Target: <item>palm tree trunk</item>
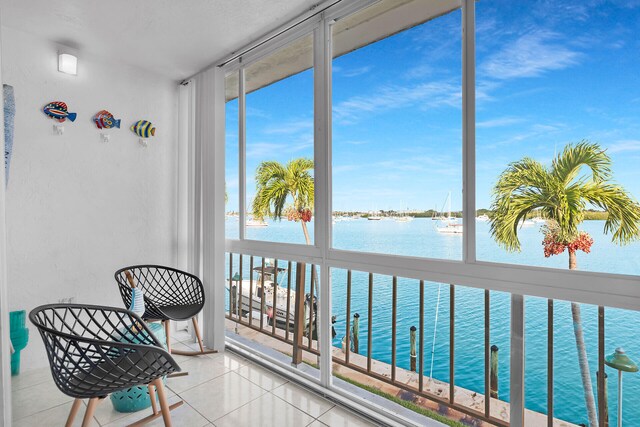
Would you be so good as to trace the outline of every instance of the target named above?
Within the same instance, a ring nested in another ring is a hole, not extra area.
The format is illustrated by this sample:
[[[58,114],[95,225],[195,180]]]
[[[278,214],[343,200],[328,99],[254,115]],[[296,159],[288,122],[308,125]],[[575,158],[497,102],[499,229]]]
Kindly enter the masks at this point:
[[[303,231],[305,238],[306,243],[307,245],[311,245],[312,244],[310,238],[308,230],[305,221],[301,219],[302,220],[300,220]],[[314,282],[316,286],[319,286],[318,275],[317,269],[312,269],[314,276],[313,275]],[[314,319],[309,320],[314,323],[315,323],[315,329],[317,332],[317,324]],[[310,341],[312,339],[312,335],[311,330],[314,328],[310,328],[309,331],[310,332],[309,337]],[[317,319],[317,312],[314,317]],[[310,303],[313,304],[313,301]]]
[[[305,239],[307,245],[311,245],[311,242],[308,230],[306,224],[306,222],[302,220],[300,220],[302,227]]]
[[[575,338],[579,364],[583,386],[583,390],[589,423],[590,427],[598,427],[597,413],[592,385],[591,376],[586,350],[582,325],[581,314],[581,309],[579,303],[572,302],[571,307]],[[569,266],[570,270],[577,270],[577,259],[575,251],[569,250]]]

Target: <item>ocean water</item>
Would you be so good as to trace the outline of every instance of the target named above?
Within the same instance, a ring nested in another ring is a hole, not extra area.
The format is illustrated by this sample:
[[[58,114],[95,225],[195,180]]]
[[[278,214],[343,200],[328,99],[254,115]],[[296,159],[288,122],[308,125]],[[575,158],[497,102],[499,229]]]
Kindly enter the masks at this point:
[[[462,236],[441,234],[435,228],[437,222],[419,218],[405,224],[391,220],[371,221],[361,220],[337,221],[333,227],[334,246],[341,249],[457,260],[462,259]],[[455,362],[456,385],[484,393],[484,291],[458,285],[455,289]],[[587,421],[569,302],[556,301],[554,317],[554,412],[556,417],[578,424]],[[526,338],[525,395],[527,408],[544,413],[547,409],[547,300],[528,296],[525,301],[525,330]],[[425,282],[424,332],[425,348],[424,373],[448,382],[449,364],[449,284]],[[610,237],[603,234],[604,221],[586,221],[581,228],[591,234],[595,241],[590,254],[578,253],[578,266],[581,270],[640,275],[640,243],[623,246],[613,244]],[[539,225],[522,228],[519,233],[523,250],[518,253],[508,253],[498,247],[489,234],[489,224],[477,222],[477,256],[479,260],[567,269],[568,257],[566,253],[548,258],[543,255]],[[391,363],[391,306],[392,288],[391,277],[376,275],[374,285],[372,327],[372,355],[375,359]],[[490,343],[499,346],[499,395],[502,400],[509,400],[509,350],[510,294],[491,291],[490,296],[491,318]],[[397,339],[397,365],[409,369],[409,327],[419,327],[419,281],[399,277],[398,286]],[[607,308],[605,318],[605,342],[607,355],[621,345],[635,361],[640,362],[640,312]],[[360,314],[360,353],[367,355],[368,313],[368,273],[353,271],[351,312]],[[269,221],[269,227],[247,229],[247,237],[253,239],[297,243],[305,243],[299,223]],[[332,270],[332,313],[337,316],[335,346],[339,347],[346,330],[346,270]],[[597,350],[597,306],[582,305],[583,325],[594,390],[596,390]],[[640,375],[628,373],[624,376],[623,422],[627,425],[640,425],[640,406],[633,404],[640,391]],[[617,423],[617,372],[607,367],[610,423]],[[238,220],[230,217],[226,225],[228,237],[237,236]],[[310,227],[313,236],[313,222]]]

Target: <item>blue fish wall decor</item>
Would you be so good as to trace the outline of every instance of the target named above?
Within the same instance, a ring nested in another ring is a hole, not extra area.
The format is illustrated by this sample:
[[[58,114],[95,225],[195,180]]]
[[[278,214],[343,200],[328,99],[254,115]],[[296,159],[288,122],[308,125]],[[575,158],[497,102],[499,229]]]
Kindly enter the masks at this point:
[[[142,138],[148,138],[155,135],[156,128],[153,126],[151,122],[144,120],[140,120],[135,123],[130,128],[134,133]]]
[[[50,117],[62,123],[68,118],[72,122],[76,120],[77,114],[68,112],[67,104],[63,102],[57,101],[48,103],[43,109],[43,112]]]
[[[105,110],[101,110],[95,115],[93,119],[98,129],[103,129],[120,128],[121,119],[115,119],[113,115],[109,111]]]

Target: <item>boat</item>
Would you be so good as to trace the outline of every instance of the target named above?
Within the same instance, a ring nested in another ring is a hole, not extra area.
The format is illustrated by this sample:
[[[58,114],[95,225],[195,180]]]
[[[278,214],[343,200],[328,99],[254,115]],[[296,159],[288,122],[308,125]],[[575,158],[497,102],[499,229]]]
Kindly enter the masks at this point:
[[[225,288],[231,292],[232,303],[233,307],[241,307],[242,317],[249,316],[254,319],[259,320],[261,316],[271,325],[273,321],[274,313],[273,307],[275,290],[275,311],[276,327],[284,329],[288,326],[289,330],[293,330],[295,323],[295,310],[296,290],[289,290],[278,282],[278,276],[287,271],[287,268],[277,268],[268,264],[264,269],[260,266],[253,269],[254,279],[245,279],[241,281],[237,274],[231,279],[226,281]],[[309,313],[312,305],[310,294],[305,294],[305,327],[308,326]],[[317,311],[317,301],[314,295],[313,304],[314,322]],[[241,292],[239,303],[237,292]],[[287,307],[289,307],[289,314],[287,317]]]
[[[368,220],[373,221],[378,221],[382,219],[382,217],[377,213],[375,213],[371,212],[367,217]]]
[[[463,232],[463,224],[461,223],[456,223],[448,222],[442,226],[436,227],[437,231],[441,233],[448,234],[462,234]]]
[[[438,210],[437,205],[436,205],[433,211],[434,212],[431,219],[435,221],[440,221],[445,219],[445,218]],[[445,203],[446,205],[446,201],[445,199]]]
[[[476,219],[478,221],[484,222],[488,222],[490,218],[489,217],[488,215],[484,214],[483,215],[477,216]]]
[[[269,225],[263,220],[259,220],[251,219],[246,222],[246,226],[249,227],[266,227]]]
[[[451,216],[451,192],[449,192],[446,201],[445,199],[445,204],[449,203],[448,204],[448,216],[445,217],[441,215],[442,219],[440,220],[438,225],[436,226],[436,230],[441,233],[448,234],[463,234],[463,224],[457,222],[457,218]]]
[[[395,220],[397,222],[409,222],[413,220],[413,217],[407,216],[404,216],[400,217],[396,217]]]

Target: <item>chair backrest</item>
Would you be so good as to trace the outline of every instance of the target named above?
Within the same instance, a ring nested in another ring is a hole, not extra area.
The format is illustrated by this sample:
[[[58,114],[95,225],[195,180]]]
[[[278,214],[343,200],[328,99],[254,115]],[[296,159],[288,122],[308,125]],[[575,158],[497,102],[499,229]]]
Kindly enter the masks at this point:
[[[146,308],[151,312],[153,305],[160,307],[165,306],[188,305],[197,305],[204,306],[205,297],[203,284],[198,277],[189,273],[169,267],[154,265],[137,265],[120,269],[115,274],[115,279],[118,284],[123,301],[126,307],[130,307],[131,301],[131,287],[126,277],[126,271],[130,272],[136,285],[144,290],[145,300],[151,301],[151,307]]]
[[[138,384],[146,384],[154,379],[180,369],[176,362],[164,349],[162,345],[140,318],[131,312],[120,308],[75,304],[50,304],[35,308],[29,315],[30,320],[38,329],[44,342],[54,380],[59,389],[67,395],[80,398],[97,397]]]

